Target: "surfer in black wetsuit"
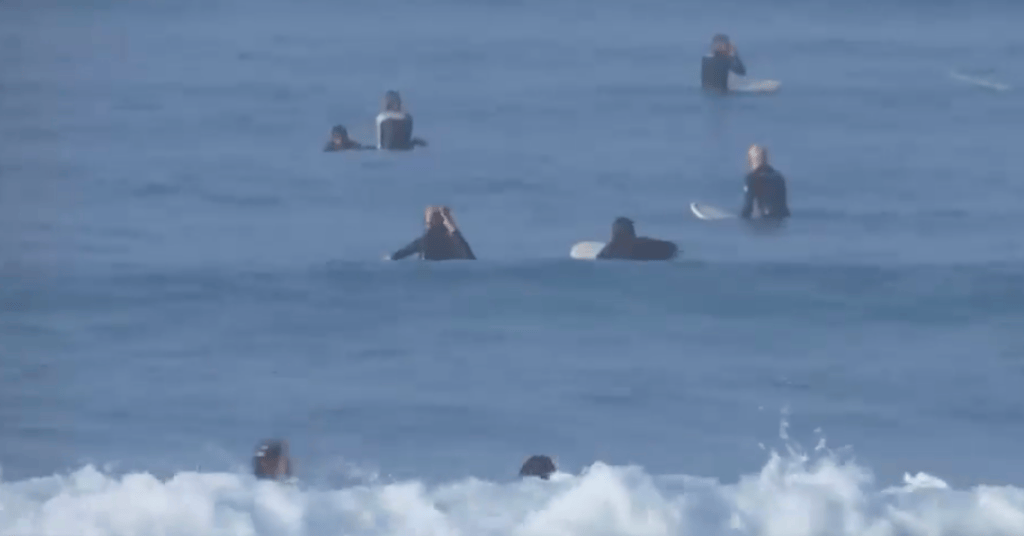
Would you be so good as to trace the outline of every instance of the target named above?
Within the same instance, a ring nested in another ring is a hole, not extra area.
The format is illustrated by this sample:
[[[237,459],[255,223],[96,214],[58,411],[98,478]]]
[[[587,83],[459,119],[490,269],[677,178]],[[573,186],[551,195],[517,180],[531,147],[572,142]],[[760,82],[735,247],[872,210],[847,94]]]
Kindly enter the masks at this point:
[[[712,44],[712,54],[702,57],[701,80],[704,89],[722,93],[728,93],[728,75],[730,71],[741,76],[746,75],[746,69],[737,52],[736,48],[725,34],[718,34],[713,37]]]
[[[426,229],[422,236],[414,240],[406,246],[385,258],[389,260],[399,260],[414,254],[418,254],[420,259],[427,260],[477,260],[472,251],[455,223],[448,207],[429,206],[425,212]]]
[[[288,455],[288,442],[283,440],[266,440],[259,445],[253,457],[253,467],[254,475],[259,479],[281,479],[291,476],[291,462]]]
[[[324,152],[331,152],[349,150],[353,150],[372,149],[372,147],[365,146],[354,140],[349,137],[347,130],[343,125],[335,125],[331,131],[331,137],[324,148]]]
[[[524,477],[533,476],[538,477],[544,480],[549,480],[550,476],[556,472],[556,467],[553,461],[549,456],[543,455],[535,455],[528,458],[523,464],[519,472],[519,477]]]
[[[412,137],[413,127],[413,117],[403,109],[399,92],[390,89],[385,94],[381,113],[376,117],[377,129],[377,148],[384,150],[410,150],[417,146],[427,146],[426,142],[421,139]]]
[[[780,221],[790,216],[787,197],[787,189],[785,179],[782,175],[768,164],[767,149],[755,144],[748,151],[748,160],[751,171],[745,178],[745,196],[743,208],[740,213],[741,217],[748,220],[754,217],[764,220]]]
[[[657,260],[668,260],[675,257],[678,253],[678,247],[672,242],[645,237],[637,237],[633,221],[625,217],[619,217],[613,222],[611,239],[597,255],[596,259],[616,259],[650,261]]]

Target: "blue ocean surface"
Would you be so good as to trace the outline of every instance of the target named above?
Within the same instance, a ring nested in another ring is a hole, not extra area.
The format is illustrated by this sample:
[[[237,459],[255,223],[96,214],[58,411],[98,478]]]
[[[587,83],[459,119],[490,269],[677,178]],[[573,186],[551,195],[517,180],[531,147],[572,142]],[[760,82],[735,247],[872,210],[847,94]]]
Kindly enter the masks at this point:
[[[1024,3],[944,1],[396,0],[390,2],[306,0],[6,0],[0,3],[0,536],[612,536],[1019,536],[1024,533],[1024,184],[1019,171],[1024,115]],[[734,220],[698,221],[687,208],[694,201],[734,210],[741,204],[746,148],[761,142],[788,181],[793,218],[781,229],[759,231]],[[398,89],[428,147],[406,153],[321,151],[334,123],[368,144],[381,95]],[[606,239],[617,216],[630,216],[641,234],[676,241],[684,253],[668,263],[588,262],[568,258],[574,242]],[[381,260],[420,234],[425,205],[449,205],[479,261],[439,263]],[[752,78],[782,81],[775,95],[708,96],[699,89],[700,57],[718,32],[730,34]],[[253,447],[268,436],[290,440],[297,483],[257,482],[249,472]],[[531,454],[552,454],[561,470],[550,482],[516,477],[520,463]]]

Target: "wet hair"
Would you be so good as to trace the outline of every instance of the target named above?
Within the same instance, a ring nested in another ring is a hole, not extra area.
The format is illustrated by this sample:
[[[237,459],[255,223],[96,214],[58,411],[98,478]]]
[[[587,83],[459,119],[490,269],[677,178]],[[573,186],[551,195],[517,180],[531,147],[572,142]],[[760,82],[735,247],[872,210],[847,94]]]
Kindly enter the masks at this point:
[[[557,469],[553,461],[549,456],[543,455],[533,455],[524,462],[519,472],[519,476],[523,477],[528,476],[535,476],[547,481],[551,474],[555,473]]]
[[[384,107],[385,111],[400,111],[402,106],[400,94],[394,90],[389,90],[385,93],[384,100]]]
[[[729,39],[727,35],[720,33],[713,36],[712,41],[712,45],[716,45],[720,43],[729,43]]]
[[[336,136],[340,136],[344,138],[348,137],[347,129],[342,125],[336,125],[331,129],[331,134]]]
[[[636,237],[634,222],[628,218],[624,217],[619,217],[613,222],[612,229],[612,234],[613,238],[625,236],[632,237]]]

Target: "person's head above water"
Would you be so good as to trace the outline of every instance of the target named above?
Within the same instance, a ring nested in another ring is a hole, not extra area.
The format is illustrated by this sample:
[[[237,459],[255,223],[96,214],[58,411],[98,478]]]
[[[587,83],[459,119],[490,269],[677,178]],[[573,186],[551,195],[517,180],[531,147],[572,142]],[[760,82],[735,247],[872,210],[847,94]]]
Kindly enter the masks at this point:
[[[729,53],[731,46],[730,40],[727,35],[719,33],[715,35],[712,39],[712,50],[717,53]]]
[[[632,239],[636,238],[636,233],[634,223],[631,219],[624,217],[617,217],[612,225],[612,240]]]
[[[768,164],[768,154],[767,149],[757,144],[754,144],[749,147],[747,155],[749,167],[752,171]]]
[[[543,455],[533,455],[524,462],[519,472],[519,476],[523,477],[528,476],[535,476],[540,478],[546,480],[557,471],[556,467],[553,461],[549,456]]]
[[[343,125],[335,125],[331,131],[331,141],[336,144],[341,145],[349,142],[350,140],[347,130]]]
[[[388,90],[384,95],[382,107],[384,111],[389,111],[400,112],[402,108],[402,104],[400,94],[394,90]]]
[[[256,477],[261,478],[275,479],[284,477],[290,475],[290,462],[288,454],[288,441],[272,439],[274,440],[266,440],[260,443],[253,457],[253,470]]]

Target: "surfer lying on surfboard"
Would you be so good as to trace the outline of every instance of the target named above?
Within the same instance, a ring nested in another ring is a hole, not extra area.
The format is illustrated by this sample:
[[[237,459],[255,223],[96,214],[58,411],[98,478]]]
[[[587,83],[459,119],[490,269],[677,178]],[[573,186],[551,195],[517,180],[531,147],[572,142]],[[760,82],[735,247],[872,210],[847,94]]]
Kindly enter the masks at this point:
[[[450,260],[459,259],[472,260],[476,259],[468,243],[463,237],[454,220],[448,207],[440,206],[428,206],[425,211],[425,232],[406,246],[387,257],[386,260],[399,260],[414,254],[418,254],[420,259],[427,260]]]
[[[625,217],[619,217],[613,222],[611,239],[596,256],[597,259],[615,259],[648,261],[659,260],[668,260],[674,258],[678,253],[678,247],[672,242],[645,237],[637,237],[633,221]]]
[[[745,219],[751,219],[756,209],[758,218],[762,219],[781,220],[790,216],[787,198],[787,191],[785,179],[782,175],[768,164],[767,149],[754,143],[748,150],[748,161],[751,171],[745,178],[745,196],[744,203],[740,216]]]
[[[373,147],[366,146],[350,138],[346,128],[342,125],[337,125],[332,128],[331,137],[324,148],[324,152],[332,152],[348,150],[356,150],[373,149]]]
[[[712,53],[702,58],[701,78],[703,88],[724,94],[728,92],[728,76],[730,71],[741,76],[746,75],[746,69],[738,54],[736,48],[725,34],[716,34],[712,40]]]

